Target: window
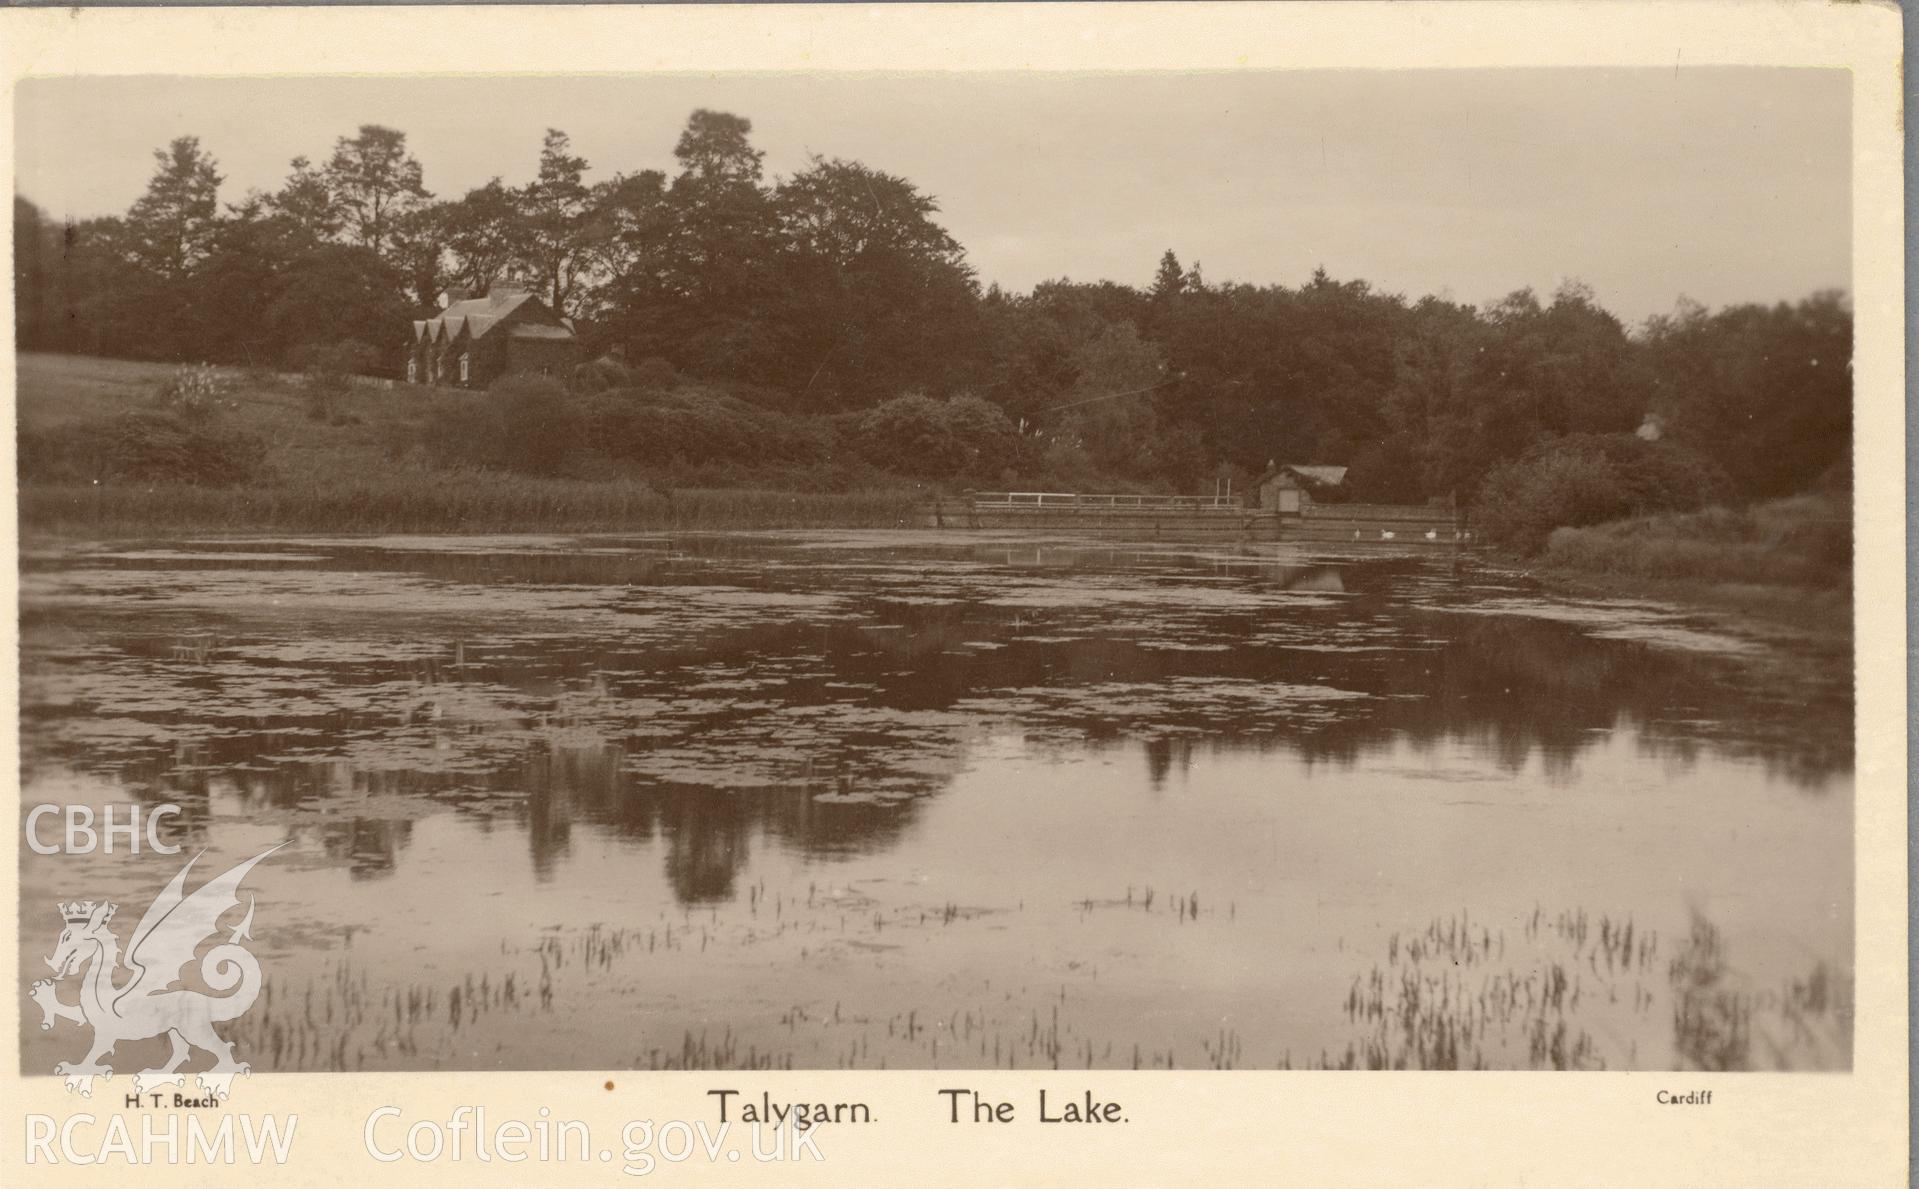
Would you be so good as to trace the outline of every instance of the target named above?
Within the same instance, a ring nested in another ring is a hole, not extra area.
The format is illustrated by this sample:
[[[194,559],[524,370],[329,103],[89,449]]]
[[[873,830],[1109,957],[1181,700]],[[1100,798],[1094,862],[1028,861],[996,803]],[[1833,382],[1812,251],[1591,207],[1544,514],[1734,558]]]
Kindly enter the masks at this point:
[[[470,373],[469,356],[464,353],[459,358],[459,379],[462,384],[469,383]]]
[[[407,383],[412,384],[418,382],[418,360],[414,358],[409,358],[407,365]]]

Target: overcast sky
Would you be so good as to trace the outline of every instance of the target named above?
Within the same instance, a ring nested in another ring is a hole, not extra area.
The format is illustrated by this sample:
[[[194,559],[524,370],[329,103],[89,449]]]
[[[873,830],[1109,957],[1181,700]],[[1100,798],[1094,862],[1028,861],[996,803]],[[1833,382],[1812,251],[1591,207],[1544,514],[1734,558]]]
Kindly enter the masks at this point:
[[[1569,276],[1587,281],[1607,307],[1632,324],[1686,296],[1709,304],[1797,299],[1816,289],[1850,285],[1849,77],[1843,70],[1697,69],[922,76],[764,75],[472,79],[56,79],[27,81],[17,92],[18,191],[58,217],[122,213],[152,174],[152,149],[191,133],[219,160],[226,199],[278,184],[296,154],[324,161],[337,137],[369,122],[403,129],[433,191],[452,198],[498,174],[513,184],[531,177],[544,128],[564,128],[597,176],[672,165],[671,149],[690,110],[708,106],[749,117],[771,175],[795,172],[811,153],[850,158],[908,178],[933,197],[983,280],[1018,290],[1052,277],[1146,284],[1166,247],[1216,281],[1301,284],[1318,265],[1339,279],[1362,278],[1387,291],[1484,303],[1525,285],[1547,293]]]

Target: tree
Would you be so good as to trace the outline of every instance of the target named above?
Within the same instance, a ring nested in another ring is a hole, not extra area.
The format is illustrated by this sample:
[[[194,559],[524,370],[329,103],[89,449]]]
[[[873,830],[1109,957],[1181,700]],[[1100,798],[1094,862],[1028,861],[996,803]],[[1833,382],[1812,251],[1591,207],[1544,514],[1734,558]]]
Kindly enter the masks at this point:
[[[998,404],[1022,422],[1029,422],[1047,407],[1059,403],[1077,375],[1071,334],[1028,296],[1006,294],[994,286],[980,303],[979,314],[986,346],[988,382],[986,388]]]
[[[783,318],[792,331],[793,353],[784,372],[784,384],[820,407],[858,406],[913,387],[948,388],[953,380],[952,365],[978,337],[977,288],[961,247],[933,218],[939,205],[904,179],[855,162],[814,158],[810,167],[780,185],[774,197],[782,250]]]
[[[264,315],[276,296],[289,281],[296,261],[317,243],[304,226],[276,211],[270,199],[254,194],[231,209],[230,217],[221,223],[206,261],[195,271],[191,285],[184,287],[186,321],[178,353],[200,360],[264,365],[279,362],[279,348],[266,324]]]
[[[1599,306],[1592,288],[1576,280],[1569,280],[1560,286],[1540,322],[1534,376],[1553,404],[1548,413],[1558,433],[1629,433],[1640,423],[1650,404],[1650,380],[1643,367],[1642,352],[1630,342],[1619,320]]]
[[[1400,353],[1396,390],[1389,400],[1396,422],[1415,426],[1424,446],[1423,471],[1428,494],[1449,494],[1469,503],[1476,499],[1481,481],[1492,467],[1521,453],[1544,432],[1527,406],[1531,403],[1510,384],[1510,331],[1537,313],[1537,302],[1528,291],[1510,296],[1486,316],[1470,308],[1430,299],[1421,303],[1406,349]]]
[[[443,208],[443,240],[453,262],[450,279],[469,289],[483,290],[493,281],[509,273],[527,253],[524,230],[516,197],[497,177]]]
[[[307,250],[290,262],[284,278],[262,315],[269,340],[282,348],[287,362],[301,362],[310,350],[356,340],[373,345],[381,354],[384,370],[394,370],[409,332],[409,307],[403,295],[404,279],[394,267],[359,245],[323,244]]]
[[[528,282],[580,325],[594,352],[617,346],[669,381],[646,384],[617,363],[593,369],[602,386],[650,390],[642,403],[612,393],[597,417],[621,424],[629,459],[813,461],[851,443],[878,465],[1000,480],[1039,460],[1058,481],[1190,483],[1222,466],[1256,472],[1270,461],[1345,464],[1352,498],[1398,503],[1445,495],[1520,509],[1533,536],[1559,522],[1646,506],[1700,474],[1726,472],[1728,497],[1751,501],[1845,480],[1851,442],[1852,309],[1843,293],[1818,294],[1792,305],[1682,308],[1630,334],[1585,285],[1569,281],[1545,301],[1527,289],[1479,308],[1431,297],[1413,303],[1318,269],[1298,287],[1208,281],[1166,249],[1149,287],[1051,279],[1020,295],[980,287],[933,194],[863,162],[814,156],[794,176],[770,185],[748,119],[704,108],[690,115],[674,149],[678,168],[587,181],[588,164],[559,129],[546,130],[534,179],[520,187],[494,179],[454,202],[433,203],[402,132],[370,124],[339,140],[324,167],[297,157],[279,189],[220,208],[218,166],[190,135],[156,151],[153,177],[124,217],[60,224],[17,197],[14,216],[17,341],[25,349],[83,350],[148,358],[263,362],[278,352],[346,358],[342,345],[365,340],[395,364],[408,322],[450,279],[478,289],[506,276]],[[1666,436],[1650,445],[1632,433],[1650,410]],[[836,419],[770,412],[781,400]],[[674,372],[728,383],[673,385]]]
[[[1162,345],[1177,383],[1169,385],[1159,399],[1164,420],[1196,431],[1211,457],[1257,473],[1270,461],[1345,463],[1387,430],[1380,412],[1394,377],[1394,350],[1404,327],[1405,311],[1398,297],[1374,293],[1363,281],[1338,282],[1320,270],[1302,288],[1203,283],[1197,265],[1186,272],[1178,299],[1148,304],[1150,336]]]
[[[433,306],[445,283],[450,204],[428,203],[404,211],[394,218],[388,260],[403,279],[414,306],[423,309]]]
[[[616,175],[595,185],[588,198],[586,222],[580,235],[591,258],[579,304],[582,314],[610,319],[618,341],[633,341],[638,337],[620,325],[622,314],[640,308],[656,295],[664,245],[670,234],[672,215],[668,200],[666,176],[655,169],[628,175]]]
[[[1493,428],[1471,421],[1472,400],[1467,381],[1468,364],[1483,344],[1484,327],[1472,308],[1426,296],[1408,311],[1391,352],[1392,380],[1382,402],[1382,432],[1354,458],[1346,482],[1357,498],[1382,502],[1414,502],[1425,497],[1467,495],[1488,463],[1482,454],[1491,457],[1478,435]]]
[[[61,350],[98,354],[121,354],[127,351],[116,339],[115,315],[133,313],[133,308],[120,302],[128,279],[145,276],[129,266],[121,251],[125,240],[123,220],[107,216],[45,229],[48,251],[58,263],[46,269],[52,291],[46,296],[59,329],[52,331],[52,342]]]
[[[732,313],[745,313],[744,303],[767,287],[777,229],[769,195],[760,183],[762,154],[746,141],[751,122],[739,117],[702,109],[694,112],[674,152],[682,168],[670,187],[671,232],[661,251],[668,287],[707,305],[741,303]]]
[[[627,274],[618,288],[613,322],[635,358],[657,355],[697,374],[765,382],[776,378],[788,349],[780,319],[777,265],[778,228],[768,193],[761,185],[761,155],[746,139],[752,125],[744,118],[702,109],[693,113],[675,151],[682,169],[668,187],[656,226],[661,233],[640,270]],[[644,198],[643,184],[632,197]]]
[[[588,164],[584,158],[570,153],[570,140],[564,132],[549,128],[544,137],[537,178],[518,194],[524,231],[520,246],[527,275],[547,297],[551,308],[563,315],[577,311],[579,278],[591,262],[590,249],[585,236],[591,193],[582,180]]]
[[[291,171],[280,190],[266,197],[265,203],[268,210],[286,219],[315,241],[330,241],[340,234],[344,225],[344,214],[324,171],[312,166],[308,158],[301,156],[291,160]]]
[[[145,192],[135,202],[125,218],[125,248],[132,263],[166,281],[179,281],[206,258],[219,218],[218,189],[223,179],[213,158],[200,149],[198,137],[184,136],[174,139],[167,148],[153,151],[157,166]]]
[[[699,109],[692,113],[674,151],[682,167],[682,178],[696,185],[722,188],[757,187],[761,182],[763,153],[750,145],[751,121],[728,113]]]
[[[16,345],[19,350],[45,350],[53,348],[59,340],[60,320],[58,312],[61,303],[55,281],[58,274],[58,242],[53,229],[35,205],[17,194],[13,204],[13,279],[15,299]]]
[[[1650,320],[1645,345],[1649,371],[1657,378],[1652,403],[1673,438],[1717,461],[1730,475],[1739,494],[1751,500],[1800,492],[1825,478],[1844,479],[1850,467],[1852,438],[1852,310],[1845,294],[1827,290],[1794,304],[1733,306],[1711,315],[1696,305],[1683,305],[1674,315]]]
[[[1166,378],[1167,367],[1157,346],[1141,338],[1131,322],[1106,323],[1096,335],[1080,343],[1074,353],[1077,378],[1065,401],[1040,421],[1054,436],[1080,449],[1101,472],[1135,478],[1155,477],[1190,458],[1162,456],[1159,449],[1166,445],[1153,396]]]
[[[1170,248],[1162,255],[1151,291],[1151,297],[1158,302],[1163,302],[1176,297],[1185,289],[1186,279],[1178,258]]]
[[[908,257],[932,266],[964,270],[964,251],[955,239],[931,218],[939,209],[936,201],[920,192],[906,179],[869,168],[861,163],[815,156],[807,168],[782,184],[776,192],[776,202],[787,247],[802,256],[841,268],[850,268],[882,256]]]
[[[589,198],[587,238],[597,255],[593,272],[603,279],[603,285],[615,285],[628,273],[656,269],[663,246],[670,233],[671,213],[666,175],[658,170],[645,170],[635,174],[614,176],[595,185]]]
[[[1088,284],[1057,280],[1040,282],[1028,296],[989,295],[978,307],[988,356],[984,369],[991,380],[987,388],[1012,415],[1033,427],[1056,406],[1068,401],[1088,361],[1087,345],[1118,326],[1134,332],[1146,322],[1146,300],[1137,290],[1110,282]]]
[[[98,222],[94,228],[108,254],[77,313],[94,327],[106,352],[146,359],[184,359],[192,333],[192,275],[207,259],[219,230],[219,170],[195,136],[182,136],[154,154],[154,175],[124,218]]]
[[[424,187],[422,165],[407,153],[404,132],[372,124],[361,126],[357,137],[340,137],[324,173],[326,184],[343,213],[346,230],[354,240],[385,260],[389,257],[397,219],[432,198]]]

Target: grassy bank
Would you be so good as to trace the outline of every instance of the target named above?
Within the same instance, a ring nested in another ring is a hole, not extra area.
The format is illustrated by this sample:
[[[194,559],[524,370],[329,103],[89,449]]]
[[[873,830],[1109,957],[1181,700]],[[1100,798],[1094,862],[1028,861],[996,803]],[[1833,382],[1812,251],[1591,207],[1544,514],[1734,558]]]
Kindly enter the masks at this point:
[[[21,523],[26,530],[50,534],[120,537],[229,532],[425,533],[498,532],[569,532],[829,527],[902,527],[918,525],[923,500],[911,491],[816,493],[749,490],[687,490],[665,493],[641,482],[545,480],[480,472],[383,475],[241,487],[26,485],[19,490]]]
[[[24,473],[19,492],[21,527],[28,533],[106,537],[220,533],[562,532],[913,526],[925,511],[925,493],[903,482],[845,490],[806,490],[811,474],[769,467],[746,476],[666,471],[552,479],[479,468],[435,466],[417,448],[436,415],[487,396],[368,386],[328,397],[322,409],[297,378],[219,368],[227,386],[217,424],[262,443],[255,478],[230,486],[117,478],[88,482],[71,462],[46,474]],[[27,447],[54,440],[83,441],[124,414],[154,407],[156,390],[176,371],[169,365],[80,357],[29,354],[19,359],[18,418],[25,458],[47,454]]]
[[[1851,509],[1844,495],[1820,494],[1778,500],[1743,509],[1713,508],[1691,513],[1648,516],[1588,527],[1555,529],[1542,553],[1529,563],[1529,574],[1549,589],[1580,595],[1662,599],[1727,613],[1746,627],[1770,628],[1783,635],[1844,651],[1851,646],[1853,614]]]
[[[1547,568],[1597,576],[1826,589],[1849,588],[1851,581],[1852,540],[1850,509],[1841,497],[1809,494],[1739,509],[1711,508],[1697,512],[1643,517],[1582,528],[1560,528],[1551,533],[1541,559]]]

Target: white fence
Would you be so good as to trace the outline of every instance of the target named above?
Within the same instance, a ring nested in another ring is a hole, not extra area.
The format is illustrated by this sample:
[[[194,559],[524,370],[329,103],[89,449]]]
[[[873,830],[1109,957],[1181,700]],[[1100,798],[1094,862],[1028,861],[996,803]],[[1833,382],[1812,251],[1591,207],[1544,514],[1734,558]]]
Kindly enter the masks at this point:
[[[975,509],[1041,508],[1048,509],[1091,508],[1127,510],[1241,510],[1243,506],[1239,497],[1215,496],[1187,496],[1034,492],[991,492],[969,491],[965,494]]]

